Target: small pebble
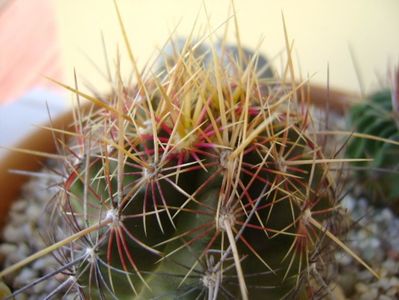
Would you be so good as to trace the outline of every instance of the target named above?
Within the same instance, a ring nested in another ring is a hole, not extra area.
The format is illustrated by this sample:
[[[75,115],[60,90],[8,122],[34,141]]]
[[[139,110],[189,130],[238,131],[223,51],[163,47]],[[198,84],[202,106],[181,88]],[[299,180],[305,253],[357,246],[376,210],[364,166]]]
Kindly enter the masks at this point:
[[[366,284],[359,282],[361,283],[357,283],[355,286],[356,291],[360,293],[364,293],[368,291],[368,288]]]
[[[24,268],[18,275],[14,280],[14,286],[17,287],[22,287],[30,282],[37,277],[38,273],[33,270],[29,268]]]
[[[14,213],[18,213],[22,212],[23,213],[26,208],[27,204],[27,202],[25,201],[16,201],[14,205],[13,203],[12,212]]]
[[[20,228],[10,224],[3,230],[3,239],[10,243],[17,243],[22,240],[24,239],[24,235]]]
[[[369,289],[366,293],[362,293],[361,298],[360,296],[359,300],[376,300],[378,297],[378,291],[374,289]]]
[[[6,243],[2,243],[4,244],[0,244],[0,253],[1,253],[6,256],[10,254],[11,253],[15,252],[17,250],[17,246],[14,244]]]

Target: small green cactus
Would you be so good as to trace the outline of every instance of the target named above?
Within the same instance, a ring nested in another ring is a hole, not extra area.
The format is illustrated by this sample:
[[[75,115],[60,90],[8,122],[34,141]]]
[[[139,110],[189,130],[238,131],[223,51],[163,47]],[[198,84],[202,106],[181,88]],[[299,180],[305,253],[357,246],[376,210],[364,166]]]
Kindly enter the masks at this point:
[[[399,162],[398,157],[399,153],[399,149],[398,145],[391,143],[386,143],[383,139],[395,142],[399,142],[399,126],[398,103],[399,99],[396,84],[390,89],[382,90],[373,94],[362,103],[354,106],[349,112],[348,123],[350,129],[357,133],[377,137],[381,139],[376,139],[354,138],[350,140],[346,150],[346,155],[351,158],[372,158],[373,160],[369,162],[359,162],[353,163],[356,170],[357,183],[361,185],[364,195],[376,205],[386,205],[392,207],[397,212],[399,212]],[[397,73],[396,80],[399,80],[399,73]]]

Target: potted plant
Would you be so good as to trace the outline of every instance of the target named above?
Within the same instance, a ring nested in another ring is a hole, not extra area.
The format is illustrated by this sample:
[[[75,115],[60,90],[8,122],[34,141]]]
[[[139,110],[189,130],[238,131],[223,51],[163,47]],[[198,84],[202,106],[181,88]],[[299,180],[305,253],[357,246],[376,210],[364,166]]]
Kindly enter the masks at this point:
[[[174,53],[167,53],[155,72],[139,72],[125,34],[124,36],[136,81],[133,85],[124,83],[118,76],[110,94],[102,98],[88,95],[71,86],[60,84],[80,98],[88,99],[94,106],[63,116],[52,124],[53,130],[38,133],[44,142],[30,154],[53,153],[49,140],[56,140],[64,160],[60,189],[49,205],[53,217],[45,229],[53,241],[48,247],[0,272],[0,277],[4,278],[40,257],[54,253],[60,265],[51,275],[59,275],[60,283],[51,294],[72,292],[84,298],[146,299],[157,297],[194,299],[204,297],[211,299],[224,298],[262,299],[266,296],[309,299],[332,292],[325,282],[327,271],[324,264],[331,256],[331,249],[339,248],[347,252],[378,278],[376,273],[341,241],[339,236],[344,229],[339,221],[344,215],[337,205],[336,184],[330,165],[343,163],[349,159],[328,157],[317,135],[317,127],[311,113],[310,101],[322,107],[327,100],[331,110],[342,111],[348,103],[349,95],[295,81],[290,60],[287,65],[288,73],[281,77],[259,76],[269,66],[257,64],[263,57],[248,52],[239,45],[233,48],[224,42],[217,46],[212,44],[201,53],[195,52],[203,45],[187,39],[181,48],[173,44]],[[24,153],[6,161],[2,171],[25,162],[24,169],[35,168],[26,162]],[[6,199],[12,201],[19,187],[10,186]],[[54,137],[59,132],[71,137],[67,143]],[[10,204],[4,200],[1,212],[5,217]],[[9,182],[10,175],[2,175],[1,184]],[[13,293],[20,294],[33,285],[29,285]],[[71,130],[58,129],[70,124],[73,119]],[[20,147],[31,148],[29,140]],[[51,277],[46,273],[39,282]]]

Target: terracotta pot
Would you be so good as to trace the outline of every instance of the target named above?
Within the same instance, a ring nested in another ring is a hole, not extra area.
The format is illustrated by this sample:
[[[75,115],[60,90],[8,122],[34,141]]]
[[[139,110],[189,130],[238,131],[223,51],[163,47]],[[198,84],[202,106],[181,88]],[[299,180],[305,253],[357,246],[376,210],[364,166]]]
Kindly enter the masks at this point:
[[[31,171],[36,171],[43,167],[42,163],[47,158],[25,153],[12,151],[8,151],[6,155],[4,155],[0,161],[0,230],[4,225],[7,218],[8,211],[13,201],[19,196],[21,186],[30,178],[27,176],[23,176],[11,173],[8,171],[13,169]],[[54,137],[50,130],[38,129],[28,136],[15,146],[15,148],[26,149],[43,152],[54,153],[56,149],[53,139]],[[54,120],[49,126],[56,128],[65,128],[67,125],[72,123],[73,117],[71,112],[66,112]]]
[[[15,169],[30,171],[36,171],[41,168],[43,162],[46,158],[29,154],[17,152],[9,152],[0,162],[0,229],[2,228],[7,218],[8,211],[12,203],[19,195],[21,186],[30,178],[25,176],[9,173],[8,170]],[[356,95],[346,92],[338,90],[331,90],[327,91],[325,87],[316,85],[312,85],[309,91],[308,98],[317,106],[323,109],[328,106],[334,112],[342,115],[348,108],[359,99]],[[48,130],[42,129],[38,129],[31,135],[26,137],[20,144],[16,145],[17,148],[26,149],[44,152],[53,153],[56,151],[53,134]],[[60,128],[65,129],[72,123],[73,119],[72,112],[67,112],[54,120],[49,126],[56,128]],[[299,98],[304,94],[298,93]]]

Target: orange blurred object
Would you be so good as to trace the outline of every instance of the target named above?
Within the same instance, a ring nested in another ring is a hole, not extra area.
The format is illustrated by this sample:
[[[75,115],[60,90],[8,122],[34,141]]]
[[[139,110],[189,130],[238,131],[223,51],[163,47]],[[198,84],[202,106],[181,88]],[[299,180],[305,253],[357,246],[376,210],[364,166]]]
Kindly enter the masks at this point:
[[[51,0],[37,0],[33,1],[11,0],[0,1],[0,103],[11,101],[19,97],[29,90],[35,87],[50,87],[54,88],[44,76],[61,79],[60,49],[57,39],[57,29],[54,11]]]

